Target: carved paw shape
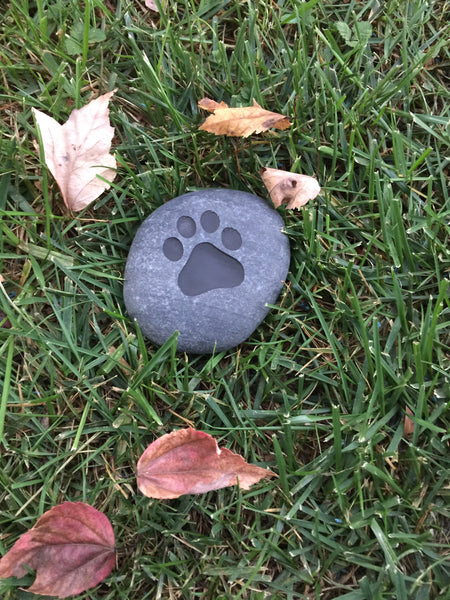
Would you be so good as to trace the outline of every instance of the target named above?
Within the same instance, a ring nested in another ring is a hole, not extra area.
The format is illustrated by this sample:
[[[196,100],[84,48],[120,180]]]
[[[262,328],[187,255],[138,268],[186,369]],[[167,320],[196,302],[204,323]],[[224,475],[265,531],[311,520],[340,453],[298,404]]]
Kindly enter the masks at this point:
[[[196,244],[192,249],[178,276],[178,286],[185,296],[196,296],[212,290],[222,288],[227,289],[239,286],[244,280],[244,269],[241,262],[220,248],[219,245],[231,252],[238,250],[242,244],[241,234],[235,229],[230,227],[225,227],[221,232],[220,242],[215,238],[214,243],[202,241]],[[164,241],[163,252],[166,258],[174,262],[180,261],[185,253],[183,241],[176,237],[169,237]],[[220,228],[220,217],[215,211],[207,210],[200,216],[200,227],[213,238]],[[181,239],[188,240],[197,234],[197,225],[194,219],[189,216],[181,216],[177,222],[177,230]]]

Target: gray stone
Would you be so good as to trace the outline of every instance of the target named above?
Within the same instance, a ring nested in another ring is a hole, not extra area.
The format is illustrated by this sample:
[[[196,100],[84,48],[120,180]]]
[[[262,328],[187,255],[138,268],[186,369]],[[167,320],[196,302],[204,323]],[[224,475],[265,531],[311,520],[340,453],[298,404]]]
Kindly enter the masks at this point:
[[[190,353],[209,353],[228,349],[246,340],[267,315],[267,304],[275,304],[289,269],[290,254],[288,238],[282,233],[283,221],[279,214],[258,197],[241,191],[222,189],[206,189],[177,197],[154,211],[141,225],[131,246],[125,270],[124,299],[129,315],[136,319],[143,333],[157,344],[163,344],[175,331],[179,331],[178,350]]]

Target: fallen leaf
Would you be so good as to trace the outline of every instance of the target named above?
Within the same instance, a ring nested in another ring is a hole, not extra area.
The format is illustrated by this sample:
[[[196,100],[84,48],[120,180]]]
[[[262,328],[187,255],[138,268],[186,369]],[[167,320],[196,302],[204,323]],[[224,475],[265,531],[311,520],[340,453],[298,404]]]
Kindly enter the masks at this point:
[[[199,128],[217,135],[238,136],[247,137],[254,133],[260,133],[274,127],[281,129],[287,129],[291,124],[288,118],[283,115],[265,110],[254,99],[252,107],[230,108],[224,103],[219,104],[212,100],[205,98],[199,102],[199,107],[207,110],[213,112]]]
[[[116,175],[116,161],[113,155],[109,154],[114,131],[109,122],[108,103],[115,90],[95,99],[81,109],[74,109],[65,124],[61,125],[53,118],[33,108],[34,116],[41,132],[46,164],[57,182],[66,205],[71,210],[80,211],[93,201],[105,190],[109,188]],[[107,180],[103,181],[99,176]]]
[[[206,97],[201,100],[198,103],[199,108],[201,108],[210,112],[214,113],[215,110],[222,108],[229,108],[227,104],[226,103],[222,101],[219,103],[214,100],[213,100]]]
[[[314,178],[309,176],[292,173],[286,171],[270,168],[263,168],[261,171],[261,176],[266,187],[275,206],[278,207],[283,204],[287,204],[288,209],[299,208],[304,205],[310,200],[314,199],[320,193],[320,187],[318,181]]]
[[[243,489],[247,490],[255,483],[262,479],[276,476],[276,474],[267,469],[246,463],[242,457],[225,448],[219,449],[216,441],[209,434],[189,428],[164,435],[148,446],[137,463],[137,481],[139,490],[146,496],[161,499],[176,498],[184,494],[198,494],[237,484]]]
[[[22,535],[9,551],[0,560],[0,578],[24,576],[28,571],[27,567],[36,571],[36,579],[32,586],[26,590],[37,594],[55,596],[62,598],[81,593],[95,586],[109,575],[115,564],[114,533],[108,518],[91,506],[82,502],[64,502],[43,514],[29,531]]]
[[[154,12],[159,12],[159,10],[154,0],[145,0],[145,6],[151,10],[156,11]]]
[[[407,405],[406,407],[405,415],[404,420],[404,429],[403,433],[405,437],[412,435],[414,432],[415,423],[414,422],[411,418],[414,414],[412,410]]]

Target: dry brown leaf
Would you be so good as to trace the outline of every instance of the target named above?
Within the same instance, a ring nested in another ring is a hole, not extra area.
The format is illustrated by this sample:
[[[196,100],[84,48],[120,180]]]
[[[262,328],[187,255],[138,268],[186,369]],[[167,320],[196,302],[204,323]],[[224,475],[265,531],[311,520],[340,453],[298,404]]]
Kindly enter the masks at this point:
[[[229,108],[227,105],[223,106],[207,98],[205,98],[199,102],[199,107],[213,112],[199,128],[217,135],[238,136],[247,137],[252,134],[264,132],[273,127],[280,129],[287,129],[291,124],[288,118],[283,115],[265,110],[254,99],[252,107]]]
[[[109,152],[114,131],[109,122],[109,114],[108,103],[115,90],[97,98],[82,108],[73,110],[68,120],[62,126],[51,117],[35,109],[32,110],[40,130],[43,144],[46,164],[57,182],[66,205],[70,210],[77,211],[82,210],[111,185],[105,181],[102,181],[99,176],[112,183],[116,175],[116,160]]]
[[[412,435],[414,432],[415,423],[414,422],[411,418],[414,414],[412,410],[407,405],[406,407],[406,413],[404,419],[404,429],[403,433],[405,437]]]
[[[288,209],[299,208],[304,205],[310,200],[314,199],[320,193],[320,187],[318,182],[315,178],[308,176],[271,168],[263,168],[261,171],[261,176],[265,185],[276,208],[285,203]]]
[[[223,108],[228,108],[228,105],[224,102],[222,101],[219,103],[214,100],[213,100],[206,97],[201,100],[198,103],[199,108],[201,108],[210,112],[213,112],[218,109]]]
[[[219,449],[216,440],[209,434],[188,428],[163,435],[147,447],[137,463],[137,481],[139,490],[146,496],[161,499],[176,498],[184,494],[194,494],[203,493],[229,486],[239,484],[242,489],[247,490],[255,483],[263,479],[277,476],[268,469],[249,464],[240,456],[225,448]]]

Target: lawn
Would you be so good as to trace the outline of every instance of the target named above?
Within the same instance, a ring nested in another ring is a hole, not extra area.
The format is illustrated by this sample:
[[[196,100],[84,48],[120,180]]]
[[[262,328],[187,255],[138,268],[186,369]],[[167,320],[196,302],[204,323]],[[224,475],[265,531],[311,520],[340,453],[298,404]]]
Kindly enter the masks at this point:
[[[3,4],[0,28],[0,293],[0,439],[0,554],[4,555],[46,510],[67,500],[87,502],[107,515],[115,528],[118,565],[102,584],[76,597],[81,600],[230,599],[387,600],[450,598],[449,511],[450,221],[450,33],[448,0],[329,1],[325,0],[170,0],[158,16],[137,0],[8,0]],[[144,337],[125,310],[122,291],[126,256],[139,224],[156,208],[184,192],[215,186],[250,192],[270,201],[259,174],[263,166],[316,176],[322,193],[301,210],[279,208],[291,246],[291,270],[277,303],[251,337],[236,348],[209,356],[176,353],[176,338],[159,348]],[[33,107],[64,123],[72,110],[117,87],[110,106],[118,173],[112,187],[81,213],[70,213],[39,153]],[[136,490],[135,464],[147,445],[163,434],[190,426],[211,434],[223,446],[278,475],[245,491],[237,486],[172,500],[150,500]],[[258,104],[289,117],[293,126],[243,138],[218,136],[198,129],[206,115],[197,102],[205,96],[234,107]],[[6,600],[36,598],[23,590],[35,579],[32,573],[21,579],[0,580],[0,596]]]

